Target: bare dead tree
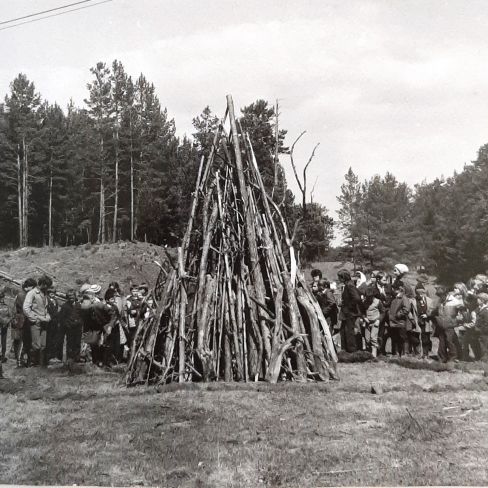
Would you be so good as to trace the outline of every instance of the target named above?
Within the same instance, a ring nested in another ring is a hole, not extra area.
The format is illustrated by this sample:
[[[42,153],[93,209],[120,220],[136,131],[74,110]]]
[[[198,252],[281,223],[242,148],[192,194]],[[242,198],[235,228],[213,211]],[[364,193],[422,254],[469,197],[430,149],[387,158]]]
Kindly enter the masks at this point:
[[[302,215],[305,220],[307,213],[307,171],[315,155],[316,150],[321,143],[316,144],[308,160],[303,169],[302,176],[302,180],[299,178],[294,158],[294,150],[296,145],[306,132],[307,131],[303,131],[295,140],[291,147],[290,154],[290,159],[295,178],[302,196]]]

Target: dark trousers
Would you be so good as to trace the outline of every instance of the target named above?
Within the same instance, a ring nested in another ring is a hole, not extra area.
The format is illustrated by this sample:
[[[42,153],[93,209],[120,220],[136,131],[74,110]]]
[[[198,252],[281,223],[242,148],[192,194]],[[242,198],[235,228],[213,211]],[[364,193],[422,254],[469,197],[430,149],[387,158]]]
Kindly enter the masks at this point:
[[[48,352],[48,359],[56,358],[62,361],[63,357],[64,333],[59,326],[58,322],[49,322],[47,329],[46,348]]]
[[[358,351],[358,344],[356,334],[356,319],[357,318],[353,317],[342,320],[341,327],[341,348],[347,352],[352,353]]]
[[[6,354],[6,347],[8,331],[8,327],[0,327],[1,343],[1,357],[4,358],[5,358]]]
[[[422,331],[421,334],[422,352],[425,357],[428,357],[432,350],[431,332],[426,332]]]
[[[476,329],[472,328],[466,330],[463,335],[462,339],[463,345],[463,353],[462,360],[469,360],[469,347],[473,350],[475,360],[480,360],[483,354],[480,342],[480,332]]]
[[[411,354],[418,355],[420,351],[420,332],[410,331],[407,332],[408,340],[408,352]]]
[[[404,328],[398,327],[390,327],[389,334],[391,339],[392,351],[392,355],[398,355],[402,356],[406,351],[408,344],[408,339],[407,332]]]
[[[439,358],[442,362],[447,362],[453,360],[457,358],[461,348],[459,341],[454,329],[443,329],[438,326],[436,332],[438,336],[439,340],[438,354]]]
[[[378,339],[380,354],[386,355],[386,345],[387,341],[390,337],[390,328],[388,327],[389,321],[388,313],[387,312],[381,321],[380,320],[378,335]]]
[[[81,349],[81,345],[82,329],[81,325],[75,325],[68,328],[64,327],[61,328],[62,332],[63,342],[64,340],[64,336],[66,336],[66,354],[68,360],[79,360],[80,356]]]

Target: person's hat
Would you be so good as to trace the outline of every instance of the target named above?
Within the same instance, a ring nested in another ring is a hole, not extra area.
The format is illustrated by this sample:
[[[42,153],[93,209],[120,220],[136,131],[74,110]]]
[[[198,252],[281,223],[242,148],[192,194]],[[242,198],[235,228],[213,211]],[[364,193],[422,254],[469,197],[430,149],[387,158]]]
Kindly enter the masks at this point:
[[[96,294],[100,292],[101,290],[101,286],[97,284],[91,284],[87,291],[89,293]]]
[[[87,293],[90,288],[91,285],[86,283],[82,285],[80,289],[80,294],[84,294]]]
[[[404,274],[408,272],[409,270],[408,266],[407,266],[404,264],[396,264],[394,267],[394,269],[396,269],[402,274]]]

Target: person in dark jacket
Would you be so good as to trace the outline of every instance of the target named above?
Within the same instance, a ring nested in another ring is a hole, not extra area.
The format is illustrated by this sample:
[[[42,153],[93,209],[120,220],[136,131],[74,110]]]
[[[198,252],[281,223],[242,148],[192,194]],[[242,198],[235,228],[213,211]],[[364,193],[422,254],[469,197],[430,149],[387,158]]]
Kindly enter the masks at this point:
[[[62,337],[62,343],[64,343],[64,337],[66,337],[66,351],[67,363],[69,365],[80,360],[81,342],[83,323],[81,312],[81,306],[77,299],[75,290],[71,289],[66,292],[66,302],[62,305],[58,316],[60,329],[60,337]]]
[[[83,285],[81,291],[84,294],[81,302],[81,312],[83,320],[83,334],[89,336],[93,363],[99,366],[110,366],[110,355],[111,351],[107,339],[110,335],[117,319],[116,311],[116,307],[109,306],[101,301],[97,296],[101,289],[100,285]]]
[[[476,314],[476,318],[475,327],[479,335],[479,341],[481,348],[480,359],[488,359],[488,293],[479,293],[477,296],[479,306],[478,310]],[[486,366],[485,371],[486,373]]]
[[[360,348],[361,338],[359,321],[364,314],[364,308],[360,293],[351,278],[349,271],[341,269],[338,273],[338,280],[344,284],[341,300],[340,321],[341,319],[341,345],[342,349],[348,352],[355,352]]]
[[[380,321],[378,333],[378,340],[379,354],[386,355],[386,347],[388,339],[390,339],[389,326],[389,309],[395,294],[389,281],[389,277],[385,273],[379,272],[376,277],[375,289],[373,295],[380,299],[383,305],[384,313]]]
[[[398,282],[392,286],[395,296],[390,304],[389,315],[389,320],[390,334],[392,345],[392,354],[401,356],[405,353],[408,346],[408,338],[407,334],[408,324],[408,317],[410,310],[410,301],[406,295],[404,286]]]
[[[64,336],[61,338],[58,316],[59,312],[59,304],[56,298],[56,289],[52,287],[47,291],[48,304],[47,309],[51,319],[47,327],[46,346],[48,363],[52,359],[62,362],[63,358]]]
[[[330,281],[322,279],[318,282],[312,283],[312,291],[317,300],[326,319],[329,325],[332,334],[334,328],[337,324],[338,306],[335,297],[330,287]]]

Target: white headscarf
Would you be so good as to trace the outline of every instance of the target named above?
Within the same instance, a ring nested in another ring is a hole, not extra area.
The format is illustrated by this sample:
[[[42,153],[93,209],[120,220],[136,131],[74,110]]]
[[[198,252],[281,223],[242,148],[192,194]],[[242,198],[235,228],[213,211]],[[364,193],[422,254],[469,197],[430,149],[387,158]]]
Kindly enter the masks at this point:
[[[397,269],[401,275],[405,275],[404,274],[409,272],[409,268],[406,265],[402,264],[396,264],[394,268],[395,269]]]

